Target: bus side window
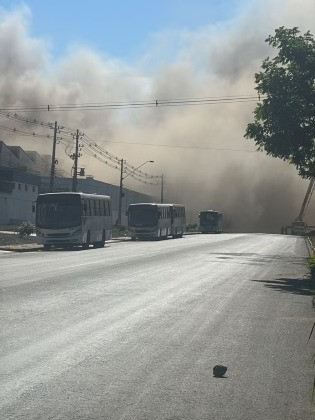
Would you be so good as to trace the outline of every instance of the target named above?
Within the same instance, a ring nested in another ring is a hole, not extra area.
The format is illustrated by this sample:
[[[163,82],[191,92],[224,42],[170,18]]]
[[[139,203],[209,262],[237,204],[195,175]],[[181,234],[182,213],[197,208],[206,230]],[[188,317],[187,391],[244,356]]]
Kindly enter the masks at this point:
[[[112,213],[111,208],[111,201],[108,201],[108,203],[109,215],[111,216]]]
[[[107,214],[106,201],[104,201],[106,200],[102,201],[102,215],[106,216]]]
[[[86,200],[85,202],[82,198],[81,205],[81,210],[82,216],[85,216],[86,214],[86,208],[87,204],[86,206]]]
[[[87,208],[88,206],[87,215],[90,216],[92,215],[91,206],[91,200],[88,200],[87,204],[88,204]]]

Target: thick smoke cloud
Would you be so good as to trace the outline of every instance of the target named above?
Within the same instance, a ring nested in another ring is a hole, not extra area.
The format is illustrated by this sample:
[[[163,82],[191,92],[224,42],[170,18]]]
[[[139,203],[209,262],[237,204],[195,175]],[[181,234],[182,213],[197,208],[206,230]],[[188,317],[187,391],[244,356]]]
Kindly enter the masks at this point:
[[[91,49],[78,47],[69,50],[68,54],[55,62],[50,54],[50,45],[43,40],[31,38],[29,29],[32,23],[31,11],[24,7],[13,13],[0,12],[0,106],[124,101],[241,95],[254,93],[254,73],[259,71],[263,58],[273,53],[263,41],[279,26],[297,26],[303,31],[314,30],[315,5],[313,0],[305,0],[302,8],[298,0],[250,1],[237,18],[228,22],[201,28],[194,32],[174,32],[155,34],[146,52],[133,63],[126,63],[118,59],[102,56]],[[226,214],[234,231],[279,232],[281,226],[289,224],[297,214],[307,187],[307,181],[299,179],[294,168],[283,162],[255,151],[254,145],[243,137],[246,125],[251,121],[255,102],[184,107],[162,107],[91,112],[82,111],[57,113],[43,112],[29,115],[43,121],[57,121],[63,125],[82,130],[106,149],[136,165],[148,159],[156,161],[146,170],[151,173],[166,175],[166,198],[170,201],[183,202],[189,210],[188,223],[195,223],[200,210],[207,208],[219,208]],[[81,162],[87,167],[87,172],[106,182],[118,183],[119,173],[86,156],[83,151]],[[51,148],[49,141],[24,138],[1,133],[2,140],[44,153],[49,153]],[[144,187],[128,178],[127,187],[159,196],[159,189]],[[62,147],[58,145],[58,156],[69,172],[71,160],[66,156]],[[308,211],[309,222],[315,222]],[[160,147],[161,144],[178,147]]]

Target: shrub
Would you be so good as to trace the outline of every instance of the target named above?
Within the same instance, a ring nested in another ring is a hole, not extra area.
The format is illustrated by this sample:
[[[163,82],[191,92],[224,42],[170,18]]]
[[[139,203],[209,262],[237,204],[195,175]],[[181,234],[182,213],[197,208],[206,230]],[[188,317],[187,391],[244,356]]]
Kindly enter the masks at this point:
[[[313,256],[309,258],[309,268],[311,276],[311,280],[314,281],[315,279],[315,253]]]
[[[18,233],[20,237],[30,236],[31,234],[35,232],[35,226],[30,222],[23,222],[18,228]]]

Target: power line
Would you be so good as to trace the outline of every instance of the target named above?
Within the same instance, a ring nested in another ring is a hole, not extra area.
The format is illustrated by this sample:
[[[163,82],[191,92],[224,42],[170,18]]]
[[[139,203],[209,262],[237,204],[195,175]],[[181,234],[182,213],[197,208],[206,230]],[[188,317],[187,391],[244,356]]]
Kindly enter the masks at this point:
[[[112,154],[104,149],[83,133],[80,141],[85,144],[81,145],[87,155],[92,156],[113,169],[120,170],[120,158]],[[11,134],[42,139],[53,139],[54,136],[49,134],[38,134],[34,131],[30,132],[5,125],[0,124],[0,130],[11,133]],[[68,128],[63,127],[58,129],[58,133],[65,133],[63,137],[57,137],[57,142],[63,144],[65,147],[65,154],[70,157],[73,146],[73,139],[74,133]],[[0,115],[2,117],[16,120],[21,123],[34,124],[42,126],[46,128],[53,129],[53,124],[49,123],[45,123],[35,120],[26,118],[17,114],[5,113]],[[147,181],[159,177],[150,175],[141,171],[134,171],[131,177],[139,182],[140,182],[150,185],[156,185],[158,184]],[[134,166],[126,162],[126,168],[131,172],[134,168]]]
[[[256,150],[236,149],[226,148],[204,147],[200,146],[192,146],[178,145],[162,144],[134,142],[113,141],[107,140],[103,140],[105,141],[98,141],[101,143],[108,143],[134,145],[148,146],[159,147],[177,148],[186,149],[207,150],[223,151],[240,152],[247,152],[251,153],[256,152],[258,151]]]
[[[40,111],[45,111],[49,112],[56,111],[64,112],[62,111],[88,110],[93,111],[111,109],[118,109],[158,107],[167,107],[199,105],[210,105],[234,103],[259,101],[265,97],[260,97],[256,95],[236,95],[234,96],[211,97],[191,98],[159,99],[147,101],[114,102],[108,103],[92,103],[70,104],[63,104],[59,105],[53,104],[21,106],[13,107],[15,106],[5,106],[0,108],[1,113],[17,111],[19,112]]]
[[[55,105],[22,106],[18,107],[5,107],[0,109],[0,117],[6,118],[27,124],[31,124],[45,128],[53,129],[53,123],[45,123],[34,118],[30,118],[17,114],[15,111],[25,112],[30,111],[63,111],[88,110],[117,109],[159,107],[170,107],[194,105],[209,105],[244,102],[261,100],[261,98],[254,95],[235,95],[233,96],[192,98],[164,99],[149,101],[116,102],[110,103],[89,103],[77,104]],[[121,159],[106,150],[83,133],[81,140],[83,144],[81,146],[86,154],[95,158],[113,169],[120,170],[120,163]],[[211,150],[241,152],[254,152],[257,150],[249,150],[208,147],[177,145],[146,143],[134,142],[102,141],[98,143],[129,144],[145,146],[203,150]],[[70,148],[73,148],[73,142],[74,130],[63,126],[58,127],[58,134],[57,141],[65,146],[65,153],[70,157]],[[161,178],[158,176],[153,176],[135,168],[135,167],[124,160],[124,165],[126,172],[132,172],[131,177],[140,182],[152,185],[157,185],[148,180]],[[53,135],[47,134],[39,134],[34,131],[31,133],[26,131],[0,124],[0,130],[10,133],[19,135],[44,139],[53,139]]]

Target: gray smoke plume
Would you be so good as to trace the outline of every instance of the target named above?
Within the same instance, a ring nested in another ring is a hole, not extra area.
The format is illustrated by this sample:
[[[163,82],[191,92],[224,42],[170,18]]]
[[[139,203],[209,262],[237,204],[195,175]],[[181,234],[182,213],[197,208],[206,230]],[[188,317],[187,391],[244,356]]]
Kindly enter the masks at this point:
[[[254,94],[254,73],[259,71],[263,59],[274,52],[263,42],[278,26],[299,27],[302,32],[314,29],[315,4],[313,0],[304,0],[303,5],[297,0],[267,0],[263,2],[251,1],[234,20],[202,28],[194,32],[167,32],[156,34],[146,52],[133,63],[126,63],[115,58],[105,58],[91,49],[76,47],[55,63],[50,55],[50,46],[40,39],[35,39],[29,35],[29,27],[32,23],[30,10],[25,7],[9,13],[4,10],[0,13],[0,106],[13,106],[47,104],[73,104],[161,99],[218,97]],[[209,208],[222,210],[231,223],[232,231],[279,232],[282,225],[290,224],[299,211],[308,182],[299,178],[294,168],[286,163],[255,151],[254,144],[243,138],[247,123],[251,121],[255,102],[194,106],[160,107],[118,110],[27,113],[31,117],[45,122],[57,120],[62,125],[82,131],[109,151],[135,165],[147,160],[155,160],[154,164],[144,167],[147,172],[158,175],[164,173],[166,182],[165,193],[167,201],[181,202],[188,207],[188,223],[195,223],[200,210]],[[80,162],[87,167],[87,172],[106,182],[118,183],[120,173],[83,154]],[[5,142],[50,154],[51,140],[31,139],[2,132],[1,137]],[[129,177],[126,186],[159,197],[159,188],[139,185]],[[59,144],[56,155],[69,172],[72,163]],[[19,125],[1,118],[1,124]],[[315,222],[311,217],[312,204],[308,216],[309,223]],[[23,129],[33,130],[25,125]]]

